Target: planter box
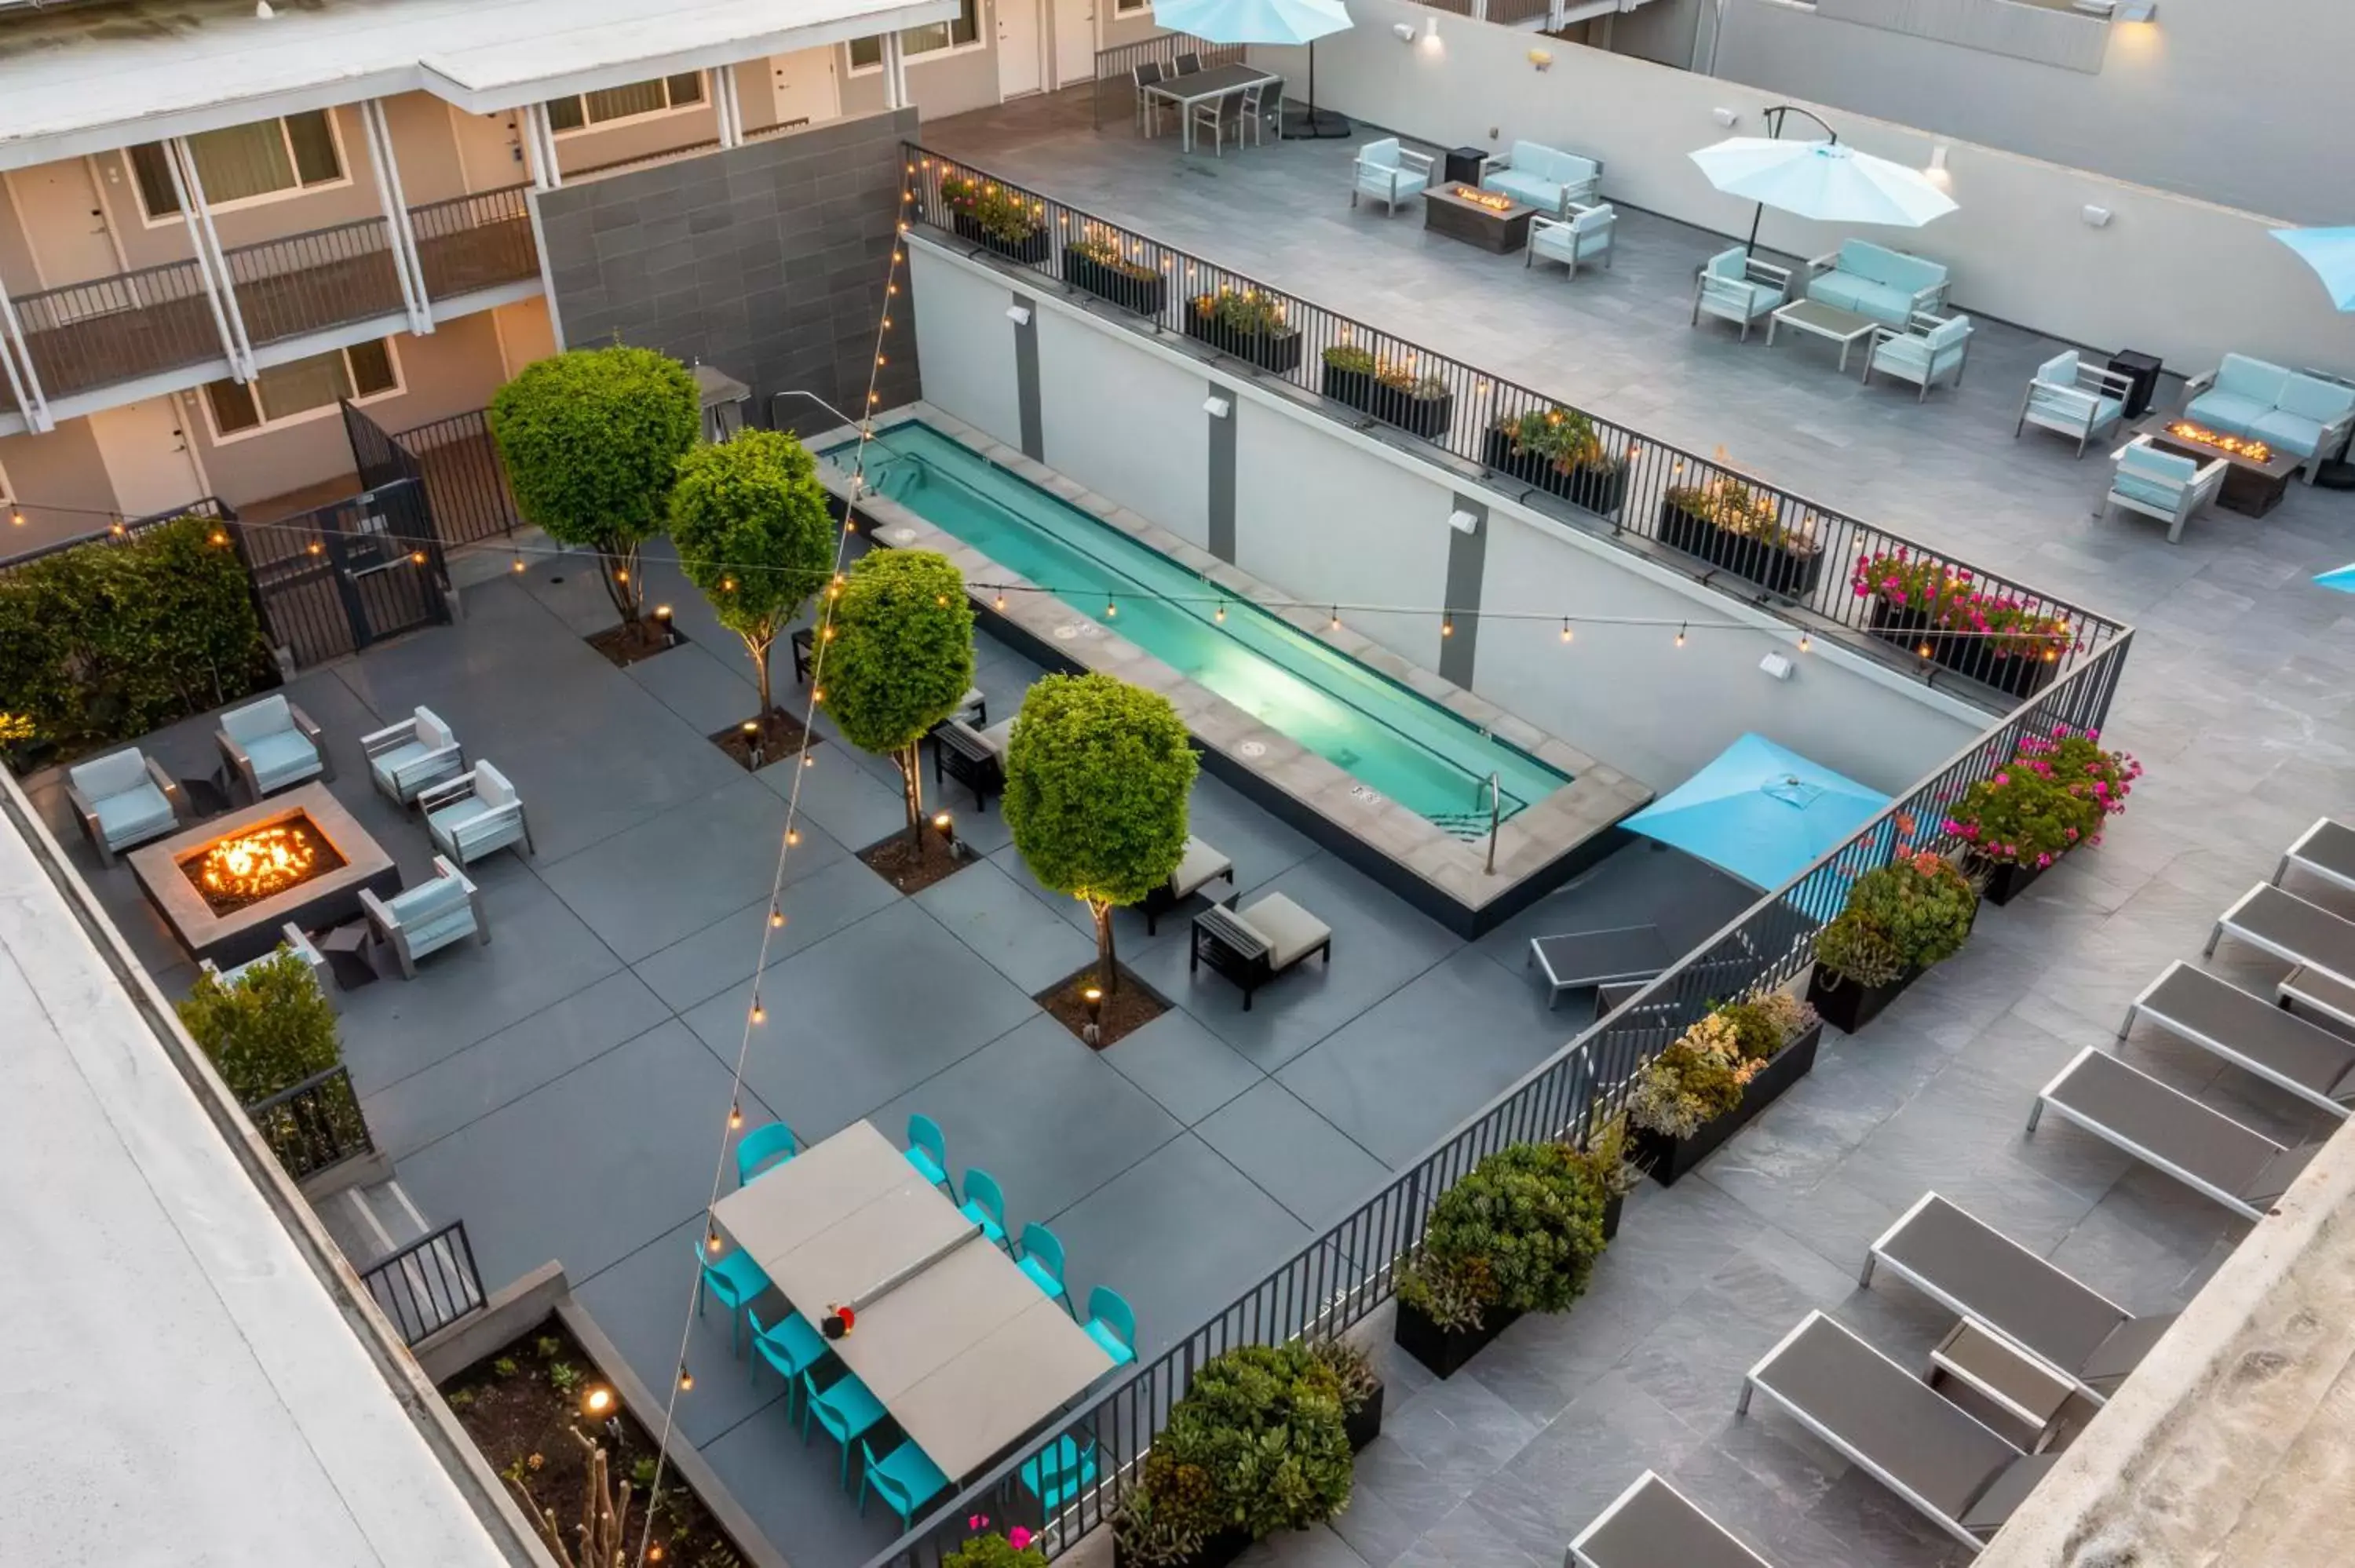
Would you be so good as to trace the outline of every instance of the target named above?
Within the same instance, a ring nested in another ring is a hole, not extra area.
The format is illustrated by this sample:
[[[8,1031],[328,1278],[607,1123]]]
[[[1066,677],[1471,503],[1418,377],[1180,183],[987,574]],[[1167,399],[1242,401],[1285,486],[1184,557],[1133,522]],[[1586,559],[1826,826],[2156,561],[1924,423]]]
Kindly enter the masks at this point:
[[[1123,308],[1142,315],[1158,317],[1166,305],[1167,281],[1157,273],[1141,278],[1068,249],[1062,258],[1062,275],[1068,282]]]
[[[1444,392],[1435,397],[1423,396],[1384,384],[1369,372],[1345,371],[1327,364],[1323,366],[1322,392],[1327,397],[1427,440],[1443,438],[1452,422],[1455,405],[1454,392]]]
[[[1626,1194],[1617,1193],[1607,1198],[1603,1221],[1602,1234],[1606,1244],[1615,1238],[1619,1232]]]
[[[1041,225],[1021,239],[1009,241],[986,230],[975,217],[964,213],[952,211],[952,228],[959,237],[1018,262],[1035,264],[1046,260],[1052,246],[1050,232]]]
[[[1249,1532],[1240,1528],[1229,1528],[1208,1538],[1199,1551],[1183,1564],[1181,1568],[1224,1568],[1241,1555],[1253,1542]],[[1114,1568],[1132,1568],[1129,1554],[1124,1552],[1115,1532],[1114,1543]]]
[[[1484,465],[1518,482],[1552,493],[1608,519],[1614,517],[1625,498],[1626,473],[1625,464],[1581,467],[1565,473],[1539,453],[1514,453],[1512,436],[1492,428],[1484,433]]]
[[[1649,1174],[1663,1186],[1672,1186],[1782,1094],[1812,1071],[1822,1033],[1821,1023],[1811,1026],[1776,1054],[1745,1086],[1738,1106],[1681,1139],[1639,1128],[1635,1129],[1636,1148]]]
[[[2008,862],[1993,862],[1977,854],[1966,853],[1966,869],[1977,880],[1983,878],[1980,896],[1983,903],[2002,906],[2021,894],[2050,868]]]
[[[1436,1376],[1443,1379],[1451,1377],[1521,1316],[1518,1311],[1494,1308],[1485,1313],[1482,1328],[1466,1330],[1443,1329],[1423,1313],[1403,1299],[1398,1301],[1393,1340]]]
[[[1868,987],[1850,980],[1831,979],[1820,964],[1812,970],[1806,1000],[1816,1008],[1824,1022],[1853,1035],[1902,993],[1923,971],[1912,969],[1887,986]]]
[[[1300,366],[1303,349],[1302,334],[1295,329],[1285,327],[1268,334],[1240,332],[1221,323],[1189,302],[1184,314],[1184,330],[1187,335],[1276,374],[1288,374]]]
[[[1953,636],[1932,629],[1927,616],[1913,609],[1893,606],[1876,598],[1868,629],[1875,635],[1906,649],[1918,656],[1926,645],[1931,659],[1941,666],[2021,700],[2034,695],[2051,683],[2060,669],[2060,661],[2024,654],[2001,654],[1986,639]]]
[[[1777,596],[1803,600],[1812,594],[1820,577],[1824,556],[1821,549],[1796,551],[1726,529],[1664,498],[1658,513],[1659,538],[1671,547],[1716,566]]]
[[[1344,1427],[1352,1454],[1361,1452],[1380,1434],[1385,1392],[1384,1386],[1378,1383],[1372,1393],[1364,1404],[1355,1411],[1344,1414]]]

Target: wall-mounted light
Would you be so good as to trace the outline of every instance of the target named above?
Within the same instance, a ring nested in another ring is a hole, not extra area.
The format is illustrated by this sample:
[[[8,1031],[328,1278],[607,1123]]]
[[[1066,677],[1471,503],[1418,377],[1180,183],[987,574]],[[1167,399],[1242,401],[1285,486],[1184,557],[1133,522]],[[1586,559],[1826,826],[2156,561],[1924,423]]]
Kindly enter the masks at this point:
[[[1032,319],[1031,311],[1028,308],[1018,305],[1010,305],[1005,312],[1006,317],[1018,327],[1028,326]]]
[[[1948,166],[1949,143],[1942,142],[1934,143],[1925,169],[1925,175],[1930,183],[1941,190],[1952,189],[1952,178]]]
[[[2109,225],[2114,216],[2112,209],[2100,206],[2088,204],[2081,209],[2082,219],[2088,227],[2104,228]]]
[[[1738,111],[1728,107],[1716,107],[1711,110],[1711,117],[1721,127],[1731,128],[1737,124],[1741,117]]]
[[[1762,659],[1758,667],[1772,678],[1781,682],[1789,680],[1794,672],[1794,665],[1791,660],[1780,652],[1769,652]]]
[[[1229,417],[1231,411],[1231,404],[1228,399],[1215,396],[1207,397],[1202,406],[1203,411],[1212,418],[1224,419]]]
[[[1391,31],[1401,42],[1412,45],[1414,39],[1415,30],[1412,23],[1402,21],[1392,25]]]
[[[1479,518],[1477,514],[1464,509],[1451,512],[1448,520],[1450,526],[1457,532],[1466,535],[1475,535],[1478,529]]]
[[[2155,23],[2158,6],[2155,0],[2120,0],[2113,15],[2116,21],[2129,23]]]
[[[1438,39],[1438,31],[1435,15],[1425,17],[1423,32],[1423,37],[1426,42],[1436,43]]]
[[[1542,72],[1548,70],[1553,62],[1553,57],[1550,51],[1540,48],[1533,48],[1527,52],[1527,58],[1536,70]]]

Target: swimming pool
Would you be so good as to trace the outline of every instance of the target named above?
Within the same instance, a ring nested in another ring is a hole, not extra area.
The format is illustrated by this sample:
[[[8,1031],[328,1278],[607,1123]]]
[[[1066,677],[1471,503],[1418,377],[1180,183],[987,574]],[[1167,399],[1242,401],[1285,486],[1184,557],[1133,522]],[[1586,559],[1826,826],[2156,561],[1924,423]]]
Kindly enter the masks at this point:
[[[1487,780],[1498,777],[1506,818],[1572,782],[1569,776],[1486,734],[1479,727],[1267,611],[1241,599],[1220,599],[1218,585],[918,421],[879,431],[866,457],[870,491],[899,503],[1092,619],[1103,622],[1108,601],[1118,607],[1107,628],[1401,805],[1465,838],[1485,835],[1488,818]],[[847,463],[855,442],[825,452]]]

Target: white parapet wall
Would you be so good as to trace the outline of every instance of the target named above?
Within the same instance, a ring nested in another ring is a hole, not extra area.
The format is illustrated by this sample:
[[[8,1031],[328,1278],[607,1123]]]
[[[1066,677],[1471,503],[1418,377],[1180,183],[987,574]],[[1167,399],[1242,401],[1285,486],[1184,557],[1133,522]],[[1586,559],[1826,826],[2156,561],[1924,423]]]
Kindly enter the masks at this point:
[[[1950,192],[1961,209],[1917,230],[1828,226],[1767,213],[1760,243],[1802,258],[1826,253],[1852,233],[1948,264],[1954,305],[2103,350],[2131,346],[2160,355],[2176,371],[2204,371],[2232,350],[2286,364],[2355,371],[2355,330],[2334,311],[2311,271],[2267,232],[2277,220],[1822,106],[1813,106],[1849,145],[1920,169],[1943,144]],[[1687,154],[1729,135],[1767,135],[1763,111],[1782,100],[1757,89],[1444,13],[1402,0],[1348,0],[1355,28],[1320,40],[1315,48],[1318,104],[1435,146],[1474,145],[1500,152],[1522,139],[1602,159],[1604,197],[1737,238],[1748,234],[1753,207],[1713,189]],[[1253,48],[1251,58],[1286,76],[1290,95],[1303,95],[1310,64],[1305,48]],[[2088,207],[2111,214],[2105,227],[2086,222]],[[1533,48],[1551,57],[1543,70],[1529,58]],[[1400,23],[1416,30],[1412,43],[1393,34]],[[1795,117],[1792,134],[1813,133]]]

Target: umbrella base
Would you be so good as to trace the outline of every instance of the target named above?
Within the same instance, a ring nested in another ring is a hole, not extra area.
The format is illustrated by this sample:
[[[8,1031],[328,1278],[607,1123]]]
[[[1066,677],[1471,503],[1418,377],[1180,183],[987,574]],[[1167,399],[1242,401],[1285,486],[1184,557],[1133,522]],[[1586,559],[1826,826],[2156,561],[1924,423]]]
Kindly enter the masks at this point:
[[[1353,127],[1347,118],[1337,111],[1311,110],[1288,112],[1284,120],[1283,135],[1285,139],[1328,139],[1346,138],[1353,134]]]

